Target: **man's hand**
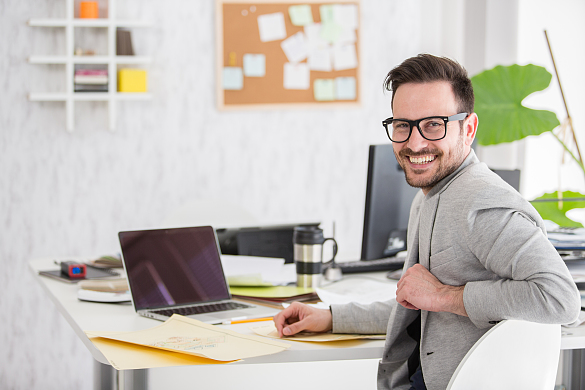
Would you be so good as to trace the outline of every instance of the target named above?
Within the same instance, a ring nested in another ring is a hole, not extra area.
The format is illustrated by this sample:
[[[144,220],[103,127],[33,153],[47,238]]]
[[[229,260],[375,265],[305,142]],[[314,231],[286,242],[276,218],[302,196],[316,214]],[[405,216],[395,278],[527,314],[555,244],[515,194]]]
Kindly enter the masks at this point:
[[[397,302],[406,308],[410,309],[419,310],[419,309],[436,312],[449,312],[463,316],[467,316],[463,301],[463,294],[464,286],[451,286],[443,284],[423,266],[419,264],[415,264],[405,272],[399,281],[397,287]]]
[[[330,310],[326,309],[317,309],[301,303],[293,302],[290,306],[279,313],[273,319],[277,330],[280,337],[293,335],[304,330],[314,332],[325,332],[332,329],[332,318]]]

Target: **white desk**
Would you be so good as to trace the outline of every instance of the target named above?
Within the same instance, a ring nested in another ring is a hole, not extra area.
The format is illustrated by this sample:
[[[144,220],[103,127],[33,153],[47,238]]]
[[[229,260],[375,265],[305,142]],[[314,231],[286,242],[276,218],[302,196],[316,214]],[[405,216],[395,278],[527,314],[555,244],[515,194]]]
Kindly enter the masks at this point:
[[[149,389],[169,389],[192,388],[193,381],[188,378],[197,377],[197,383],[205,388],[206,384],[215,388],[249,388],[260,389],[264,388],[299,389],[298,372],[313,376],[303,388],[375,388],[377,361],[382,355],[384,340],[361,340],[330,343],[313,343],[282,340],[292,345],[290,349],[277,354],[248,359],[228,365],[167,367],[148,370]],[[130,378],[122,371],[114,372],[103,355],[83,333],[88,330],[111,331],[134,331],[150,328],[161,323],[154,320],[138,316],[135,312],[131,304],[107,304],[78,301],[77,296],[78,285],[61,282],[37,274],[39,270],[57,269],[52,259],[38,259],[30,262],[30,267],[48,296],[54,303],[97,362],[94,383],[94,388],[144,388],[144,373]],[[244,334],[255,334],[247,327],[251,324],[236,324],[225,327]],[[296,377],[293,381],[284,379],[296,371]],[[145,370],[133,370],[132,375],[137,374]],[[264,385],[258,383],[259,378],[264,378]],[[278,387],[272,381],[278,381]]]
[[[249,389],[276,388],[280,390],[304,388],[375,388],[377,361],[382,356],[384,342],[380,340],[348,341],[341,343],[346,348],[339,348],[331,343],[314,343],[285,341],[291,345],[291,349],[277,354],[249,359],[229,365],[168,367],[148,369],[148,389],[171,389],[193,388],[193,378],[197,376],[197,383],[203,387]],[[95,388],[146,388],[144,370],[135,370],[129,373],[117,372],[111,368],[103,355],[84,334],[85,330],[114,331],[132,331],[150,328],[157,325],[157,321],[138,316],[130,304],[104,304],[78,301],[77,296],[77,286],[37,275],[39,270],[56,269],[52,259],[38,259],[30,262],[31,269],[46,292],[97,362],[94,383]],[[581,377],[581,368],[585,363],[585,325],[576,328],[564,329],[561,344],[563,360],[563,380],[568,390],[585,388],[585,375]],[[249,324],[238,324],[225,327],[246,334],[254,334],[248,328]]]

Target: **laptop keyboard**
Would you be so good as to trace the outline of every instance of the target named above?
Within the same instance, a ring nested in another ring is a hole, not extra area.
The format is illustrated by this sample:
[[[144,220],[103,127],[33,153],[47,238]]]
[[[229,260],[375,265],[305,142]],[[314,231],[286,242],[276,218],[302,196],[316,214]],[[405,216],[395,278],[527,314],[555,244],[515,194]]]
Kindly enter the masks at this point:
[[[185,307],[165,309],[161,310],[153,311],[151,313],[164,315],[169,317],[175,314],[179,314],[185,316],[205,313],[225,311],[230,310],[251,308],[252,306],[243,303],[235,302],[221,302],[223,303],[218,303]]]

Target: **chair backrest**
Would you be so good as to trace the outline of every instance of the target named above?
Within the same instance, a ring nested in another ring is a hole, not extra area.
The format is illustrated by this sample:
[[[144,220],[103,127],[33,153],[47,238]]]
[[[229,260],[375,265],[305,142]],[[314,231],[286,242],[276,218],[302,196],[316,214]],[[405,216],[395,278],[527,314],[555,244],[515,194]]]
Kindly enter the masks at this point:
[[[560,325],[542,324],[516,320],[505,320],[496,325],[480,338],[468,352],[454,373],[446,390],[490,390],[495,389],[502,390],[511,389],[550,390],[554,388],[560,354],[561,333]]]

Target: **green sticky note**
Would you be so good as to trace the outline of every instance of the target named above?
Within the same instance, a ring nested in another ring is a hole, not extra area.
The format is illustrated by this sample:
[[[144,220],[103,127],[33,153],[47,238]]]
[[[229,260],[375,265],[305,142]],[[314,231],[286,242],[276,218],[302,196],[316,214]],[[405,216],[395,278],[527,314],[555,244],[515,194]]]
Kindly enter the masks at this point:
[[[311,9],[311,5],[296,5],[289,7],[289,13],[292,24],[296,26],[304,26],[313,23],[313,18]]]
[[[325,23],[329,23],[334,21],[334,5],[330,4],[331,5],[321,5],[320,8],[320,20],[322,24]]]
[[[343,32],[343,27],[337,23],[331,22],[323,23],[321,25],[320,38],[332,44],[337,43]]]
[[[332,101],[336,99],[335,88],[335,79],[316,79],[314,82],[314,94],[315,100],[320,101]]]

